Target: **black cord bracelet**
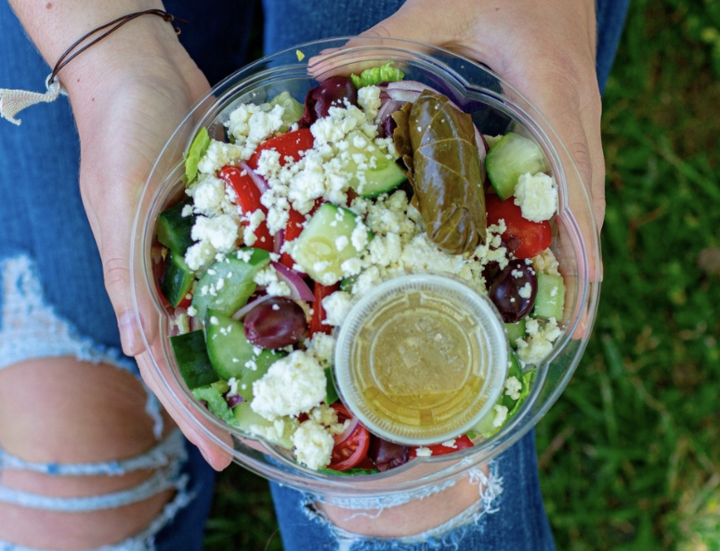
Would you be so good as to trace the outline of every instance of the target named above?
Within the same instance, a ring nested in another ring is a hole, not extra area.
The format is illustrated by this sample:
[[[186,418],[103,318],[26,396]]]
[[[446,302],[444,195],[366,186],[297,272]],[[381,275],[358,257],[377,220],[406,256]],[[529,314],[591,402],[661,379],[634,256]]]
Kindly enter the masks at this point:
[[[177,18],[171,14],[159,9],[151,9],[132,13],[118,18],[95,29],[85,34],[68,48],[60,57],[54,67],[48,80],[48,84],[53,83],[59,71],[84,51],[96,44],[114,32],[127,23],[135,19],[144,15],[155,15],[161,17],[166,21],[170,23],[176,21],[187,24],[187,21]],[[101,35],[82,47],[79,47],[89,38],[102,30],[106,30]],[[177,26],[174,26],[175,32],[179,35],[181,31]]]
[[[19,125],[21,121],[14,116],[27,107],[43,102],[54,102],[60,94],[67,94],[57,78],[58,72],[80,54],[129,22],[144,15],[155,15],[161,17],[170,24],[176,21],[186,24],[188,22],[159,9],[150,9],[144,11],[136,12],[120,17],[85,34],[68,48],[60,57],[46,81],[46,93],[40,93],[22,90],[0,89],[0,118],[4,118],[14,124]],[[89,42],[84,44],[89,38],[102,31],[104,32]],[[180,35],[180,29],[174,25],[175,33]]]

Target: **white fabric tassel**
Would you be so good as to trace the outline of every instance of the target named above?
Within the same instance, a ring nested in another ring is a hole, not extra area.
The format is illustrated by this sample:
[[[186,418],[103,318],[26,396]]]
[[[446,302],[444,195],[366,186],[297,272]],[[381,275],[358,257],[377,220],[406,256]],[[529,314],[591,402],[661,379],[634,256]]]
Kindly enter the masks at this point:
[[[46,82],[47,92],[43,93],[32,92],[23,90],[0,89],[0,116],[3,118],[16,125],[20,125],[22,121],[13,117],[24,109],[33,105],[43,102],[52,102],[56,100],[61,93],[66,94],[58,79],[56,79],[50,83]]]

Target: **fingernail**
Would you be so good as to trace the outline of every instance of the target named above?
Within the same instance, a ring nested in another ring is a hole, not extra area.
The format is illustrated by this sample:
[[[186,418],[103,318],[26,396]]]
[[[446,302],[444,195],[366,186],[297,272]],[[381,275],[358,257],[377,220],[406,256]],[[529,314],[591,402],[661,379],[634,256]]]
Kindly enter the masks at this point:
[[[199,450],[201,454],[205,460],[213,469],[217,471],[218,470],[211,458],[211,455],[207,452],[202,447],[198,447]]]
[[[212,464],[205,451],[200,447],[198,447],[198,449],[202,456],[208,464],[212,465]]]
[[[119,318],[119,328],[121,337],[122,347],[125,354],[129,356],[135,356],[143,352],[144,347],[139,333],[139,329],[136,316],[131,312],[126,312]]]

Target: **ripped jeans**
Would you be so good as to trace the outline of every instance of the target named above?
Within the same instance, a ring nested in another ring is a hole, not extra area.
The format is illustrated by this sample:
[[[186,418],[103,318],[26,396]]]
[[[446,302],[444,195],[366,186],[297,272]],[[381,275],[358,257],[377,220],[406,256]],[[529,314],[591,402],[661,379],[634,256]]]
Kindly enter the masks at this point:
[[[41,104],[23,114],[23,125],[17,128],[0,119],[0,370],[27,360],[68,356],[87,362],[108,364],[138,376],[136,364],[121,353],[115,318],[102,282],[102,268],[78,192],[79,143],[67,97],[52,104]],[[140,455],[116,461],[79,464],[28,461],[0,448],[0,502],[33,509],[70,512],[108,510],[135,503],[169,489],[175,492],[162,511],[143,531],[118,544],[103,546],[96,551],[196,551],[202,548],[202,532],[212,496],[213,473],[196,450],[175,430]],[[419,549],[550,550],[555,548],[540,493],[533,435],[529,435],[491,463],[487,478],[481,471],[471,475],[481,497],[476,504],[441,526],[413,537],[390,539],[364,537],[344,531],[330,523],[316,506],[317,497],[275,484],[270,484],[286,550],[414,550]],[[396,11],[401,0],[365,0],[361,6],[352,0],[265,0],[265,51],[272,52],[306,40],[359,33]],[[165,9],[191,21],[180,39],[213,83],[242,65],[252,17],[242,11],[251,9],[254,2],[167,0]],[[3,484],[3,474],[18,469],[53,476],[77,477],[101,475],[113,476],[153,468],[154,475],[129,490],[82,498],[60,498],[19,490]],[[24,35],[7,2],[0,2],[0,87],[39,90],[50,71]],[[598,78],[603,88],[614,56],[628,1],[598,0]],[[145,411],[154,420],[156,437],[163,431],[157,401],[148,392]],[[362,508],[376,511],[393,504],[374,502],[345,504],[349,509]],[[36,551],[1,539],[0,551]],[[224,13],[234,17],[212,17]],[[405,496],[407,500],[423,496]]]

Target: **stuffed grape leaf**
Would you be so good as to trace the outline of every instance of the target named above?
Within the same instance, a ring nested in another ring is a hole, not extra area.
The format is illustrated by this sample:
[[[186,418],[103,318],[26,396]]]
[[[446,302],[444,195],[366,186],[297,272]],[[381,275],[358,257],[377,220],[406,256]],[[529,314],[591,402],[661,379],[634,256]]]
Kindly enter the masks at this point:
[[[485,243],[487,225],[482,172],[480,165],[472,118],[452,105],[446,96],[424,90],[413,104],[408,117],[407,126],[412,152],[411,179],[418,207],[426,225],[428,236],[439,247],[450,254],[460,254],[474,250],[480,244]]]

